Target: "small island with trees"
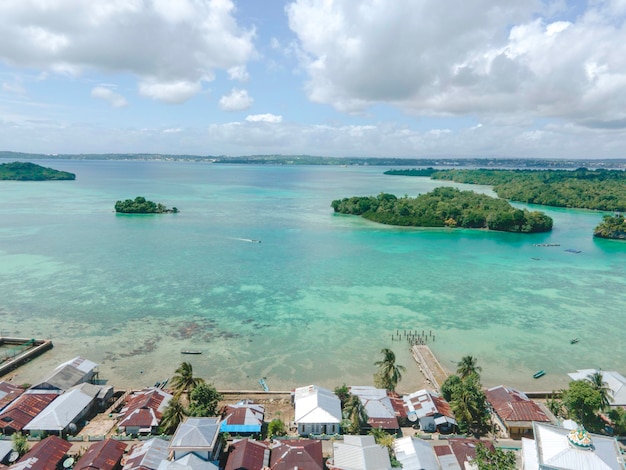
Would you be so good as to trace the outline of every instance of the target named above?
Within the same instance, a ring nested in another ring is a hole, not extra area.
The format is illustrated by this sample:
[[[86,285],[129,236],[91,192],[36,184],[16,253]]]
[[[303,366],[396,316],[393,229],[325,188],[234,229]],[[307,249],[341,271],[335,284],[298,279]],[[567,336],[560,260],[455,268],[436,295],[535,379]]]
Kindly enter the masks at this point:
[[[623,240],[626,240],[626,219],[623,215],[617,214],[613,216],[605,216],[602,221],[594,230],[594,236],[600,238]]]
[[[75,180],[76,176],[75,174],[41,166],[30,162],[12,162],[0,164],[0,180],[29,181],[67,180]]]
[[[116,213],[135,214],[151,214],[174,213],[178,213],[179,211],[176,207],[168,208],[162,204],[147,200],[143,197],[139,196],[133,200],[129,199],[122,201],[117,201],[114,206]]]
[[[463,191],[449,187],[441,187],[415,198],[404,197],[398,198],[391,194],[382,193],[375,197],[354,197],[331,201],[331,205],[336,213],[358,215],[375,222],[392,225],[422,227],[455,227],[524,233],[546,232],[552,230],[553,220],[542,212],[516,209],[503,199],[497,199],[470,191]]]

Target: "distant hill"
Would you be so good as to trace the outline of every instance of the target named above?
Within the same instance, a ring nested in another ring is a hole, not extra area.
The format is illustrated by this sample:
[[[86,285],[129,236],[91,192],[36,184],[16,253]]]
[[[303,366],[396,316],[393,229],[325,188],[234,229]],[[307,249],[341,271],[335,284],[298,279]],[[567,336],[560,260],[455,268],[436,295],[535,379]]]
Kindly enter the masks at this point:
[[[416,158],[378,157],[332,157],[309,155],[271,155],[223,156],[176,154],[129,153],[105,154],[36,154],[5,151],[0,151],[0,159],[22,159],[26,160],[41,159],[102,160],[140,160],[175,161],[193,161],[220,164],[294,165],[379,166],[401,166],[451,168],[549,168],[572,169],[583,167],[590,168],[603,168],[626,169],[626,159],[545,159],[523,158],[469,157],[438,157]]]
[[[0,164],[0,180],[33,181],[60,180],[75,180],[76,176],[75,174],[41,166],[30,162],[14,162],[8,163]]]

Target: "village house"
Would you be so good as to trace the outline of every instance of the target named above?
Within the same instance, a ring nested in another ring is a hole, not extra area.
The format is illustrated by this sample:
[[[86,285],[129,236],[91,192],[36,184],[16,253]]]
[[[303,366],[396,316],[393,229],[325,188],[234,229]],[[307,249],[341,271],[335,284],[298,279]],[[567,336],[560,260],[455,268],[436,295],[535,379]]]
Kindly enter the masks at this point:
[[[248,401],[238,403],[234,405],[227,405],[224,409],[222,415],[222,421],[220,427],[220,432],[227,433],[238,436],[250,436],[255,434],[260,435],[264,420],[264,409],[263,405],[253,403]]]
[[[301,436],[307,436],[311,434],[336,434],[340,432],[340,425],[342,418],[341,403],[338,397],[330,390],[313,385],[297,388],[293,393],[295,408],[295,417],[294,421]]]
[[[233,442],[229,447],[229,451],[227,460],[225,470],[243,470],[241,469],[252,470],[261,469],[269,467],[270,457],[270,448],[268,444],[264,442],[260,442],[246,438],[241,440]]]
[[[93,381],[97,374],[97,364],[82,357],[76,357],[73,359],[61,364],[55,368],[51,375],[41,382],[30,387],[30,389],[39,390],[55,390],[66,391],[75,386],[82,383],[87,383]]]
[[[451,410],[450,404],[440,395],[435,392],[423,389],[403,397],[405,409],[408,420],[412,423],[419,423],[419,428],[425,432],[439,432],[443,434],[448,434],[453,432],[457,427],[457,423]]]
[[[5,381],[0,381],[0,412],[14,400],[22,394],[25,390],[10,383]]]
[[[121,461],[126,449],[126,443],[111,439],[107,439],[91,445],[85,453],[73,467],[73,470],[115,470],[121,468]]]
[[[51,392],[36,390],[27,390],[4,409],[0,415],[0,430],[3,434],[8,435],[17,432],[21,432],[24,427],[60,395],[58,390]]]
[[[396,458],[402,465],[402,470],[439,470],[441,467],[438,462],[433,446],[430,443],[418,438],[408,436],[394,440],[394,451]]]
[[[169,455],[169,442],[161,438],[152,438],[132,448],[129,455],[124,464],[123,470],[157,470],[162,461],[166,461]]]
[[[624,470],[624,462],[616,440],[605,436],[589,433],[581,427],[569,429],[545,423],[533,422],[534,439],[522,438],[522,461],[524,470],[558,470],[562,469],[573,470]]]
[[[387,390],[383,389],[379,389],[371,386],[353,386],[348,389],[352,395],[358,396],[366,411],[368,418],[367,424],[372,428],[381,429],[392,434],[396,434],[400,429],[397,414]]]
[[[593,369],[585,369],[583,370],[578,370],[573,373],[568,373],[568,376],[573,380],[588,380],[590,376],[596,373],[600,373],[602,375],[602,379],[607,385],[611,392],[611,399],[610,406],[626,406],[626,378],[621,374],[615,371],[605,371]]]
[[[157,434],[164,409],[166,408],[173,396],[157,388],[152,387],[134,393],[128,397],[125,405],[120,412],[120,420],[117,427],[120,431],[130,435],[138,435]]]
[[[324,464],[321,440],[317,440],[299,439],[301,440],[285,440],[277,441],[277,445],[272,448],[270,459],[270,470],[292,470],[296,469],[317,470],[324,470]]]
[[[71,447],[70,443],[56,436],[50,436],[38,442],[16,463],[8,468],[11,470],[56,470],[61,467],[62,462],[64,462]]]
[[[376,444],[374,436],[369,435],[365,436],[344,435],[343,441],[337,441],[333,442],[333,459],[327,462],[328,470],[392,470],[389,454],[386,447]]]
[[[492,418],[496,423],[502,432],[503,437],[517,439],[524,437],[532,437],[533,422],[544,422],[549,423],[554,420],[549,416],[549,411],[544,409],[538,404],[530,399],[522,392],[501,385],[489,389],[485,392],[486,398],[493,411]]]
[[[31,436],[40,436],[50,434],[58,435],[62,437],[68,434],[75,434],[84,418],[91,416],[96,407],[96,398],[100,392],[100,387],[88,383],[84,383],[75,387],[64,393],[53,401],[26,425],[22,429],[29,432]]]
[[[212,462],[217,464],[220,454],[222,446],[222,442],[220,438],[220,419],[216,417],[208,417],[196,418],[188,417],[184,422],[180,423],[170,442],[169,449],[173,454],[175,462],[187,455],[192,453],[206,462]]]
[[[476,468],[472,463],[476,458],[476,449],[479,443],[484,445],[488,451],[494,452],[495,448],[491,442],[484,441],[480,441],[476,439],[462,438],[453,438],[447,440],[447,445],[435,446],[433,448],[437,457],[438,462],[441,469],[450,470],[467,470]]]

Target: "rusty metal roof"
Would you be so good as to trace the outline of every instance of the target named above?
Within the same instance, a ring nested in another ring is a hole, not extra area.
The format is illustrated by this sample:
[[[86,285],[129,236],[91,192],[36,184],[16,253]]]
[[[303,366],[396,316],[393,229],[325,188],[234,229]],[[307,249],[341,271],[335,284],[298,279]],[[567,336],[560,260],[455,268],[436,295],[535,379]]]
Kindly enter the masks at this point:
[[[5,381],[0,381],[0,411],[4,408],[23,393],[24,393],[24,389],[23,389]]]
[[[0,415],[0,430],[7,431],[21,431],[26,425],[55,399],[60,395],[57,393],[32,393],[26,392],[13,401]]]
[[[322,445],[321,441],[315,440],[286,440],[280,441],[280,445],[272,449],[270,466],[271,470],[290,470],[297,468],[312,470],[323,470],[323,460]]]
[[[490,403],[493,409],[500,418],[505,421],[526,422],[536,421],[541,422],[550,422],[549,418],[542,410],[537,403],[531,400],[522,392],[502,386],[498,386],[487,390],[485,394],[488,402]]]
[[[225,470],[250,469],[260,469],[268,466],[270,451],[268,445],[262,442],[254,441],[248,439],[244,439],[231,445],[233,448],[228,457]]]
[[[32,449],[21,458],[16,465],[17,467],[22,463],[30,470],[56,470],[65,457],[71,447],[70,443],[56,436],[51,436],[34,445]]]
[[[74,470],[113,470],[118,466],[126,449],[126,444],[112,439],[108,439],[91,445],[87,451],[80,459],[78,463],[74,466]]]

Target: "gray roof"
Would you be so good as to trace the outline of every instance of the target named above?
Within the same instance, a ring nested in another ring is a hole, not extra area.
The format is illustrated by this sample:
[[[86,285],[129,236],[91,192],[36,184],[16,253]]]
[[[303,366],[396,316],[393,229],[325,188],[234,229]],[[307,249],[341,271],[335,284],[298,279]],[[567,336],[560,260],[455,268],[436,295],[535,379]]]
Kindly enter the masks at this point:
[[[168,447],[168,441],[160,438],[154,438],[144,442],[141,446],[135,447],[131,452],[122,470],[130,470],[137,469],[141,467],[156,470],[162,462],[167,459],[169,454]]]
[[[624,464],[616,440],[604,436],[588,433],[586,434],[591,440],[591,448],[578,448],[571,444],[568,435],[578,430],[570,430],[543,423],[533,422],[535,440],[523,439],[524,469],[534,469],[547,467],[557,469],[584,470],[624,470]]]
[[[434,451],[431,445],[427,442],[418,438],[406,437],[395,440],[394,445],[395,454],[397,459],[402,465],[403,470],[437,470],[441,469]]]
[[[220,419],[215,417],[191,418],[180,424],[170,442],[169,450],[205,450],[212,451],[219,434],[220,426]]]
[[[51,375],[43,381],[30,388],[43,389],[47,389],[54,388],[62,390],[67,390],[76,385],[87,381],[92,377],[97,364],[81,357],[77,357],[58,366]]]
[[[11,453],[13,449],[12,446],[12,441],[10,440],[0,440],[0,461],[1,461]]]
[[[615,406],[626,406],[626,379],[623,375],[616,371],[605,371],[593,369],[584,369],[582,370],[578,370],[574,373],[568,373],[568,376],[573,380],[587,380],[590,375],[598,372],[602,374],[603,380],[611,390],[612,397],[610,405]]]
[[[91,394],[84,393],[80,388],[75,388],[63,394],[53,401],[40,413],[24,427],[24,430],[62,431],[68,427],[81,413],[86,408],[93,402],[98,390]]]
[[[157,470],[219,470],[219,467],[212,463],[206,461],[194,454],[190,453],[179,459],[174,461],[162,461]]]
[[[344,470],[386,470],[392,468],[388,452],[385,448],[375,443],[374,436],[361,436],[345,435],[342,443],[339,441],[333,443],[333,467]]]

